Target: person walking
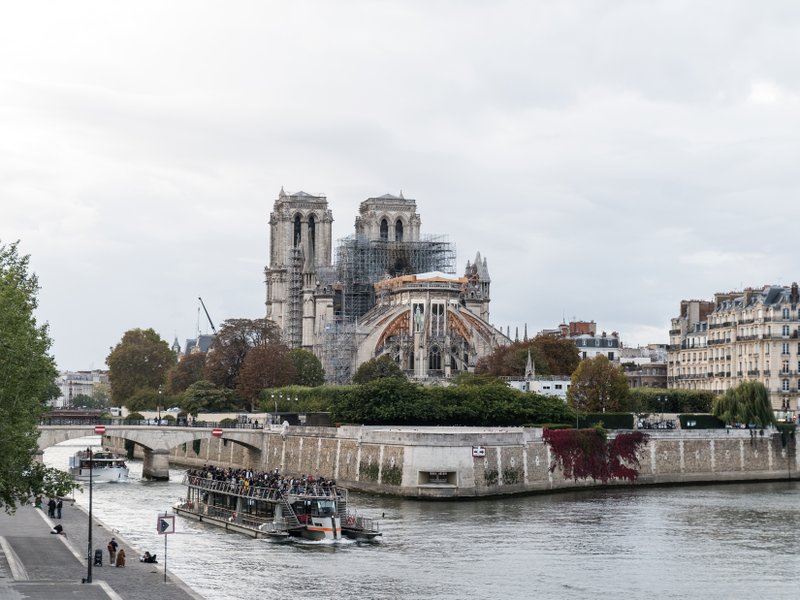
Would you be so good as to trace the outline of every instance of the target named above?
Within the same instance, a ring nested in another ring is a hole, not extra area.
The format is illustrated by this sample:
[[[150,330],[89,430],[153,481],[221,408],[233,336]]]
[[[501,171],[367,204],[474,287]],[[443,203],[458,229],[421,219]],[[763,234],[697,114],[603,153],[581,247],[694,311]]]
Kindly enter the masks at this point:
[[[114,566],[118,545],[114,537],[113,536],[107,546],[109,554],[109,564]]]
[[[51,497],[48,502],[48,517],[53,518],[55,517],[56,501]]]
[[[124,549],[120,548],[116,556],[116,567],[125,567],[125,558],[126,558]]]
[[[59,497],[57,501],[55,511],[56,509],[56,518],[61,520],[62,516],[63,500]]]

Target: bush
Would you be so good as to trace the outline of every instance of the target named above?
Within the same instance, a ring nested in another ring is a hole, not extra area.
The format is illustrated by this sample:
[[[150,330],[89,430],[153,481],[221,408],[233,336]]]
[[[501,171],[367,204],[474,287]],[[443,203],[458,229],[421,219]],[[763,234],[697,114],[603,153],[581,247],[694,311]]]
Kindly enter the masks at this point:
[[[126,421],[140,421],[145,420],[145,417],[141,414],[137,412],[131,412],[123,419]]]
[[[698,390],[647,388],[631,388],[629,395],[629,401],[631,405],[631,410],[638,413],[706,413],[710,411],[714,395],[710,391]]]
[[[219,427],[224,428],[236,428],[239,422],[235,419],[229,418],[225,418],[219,423]]]

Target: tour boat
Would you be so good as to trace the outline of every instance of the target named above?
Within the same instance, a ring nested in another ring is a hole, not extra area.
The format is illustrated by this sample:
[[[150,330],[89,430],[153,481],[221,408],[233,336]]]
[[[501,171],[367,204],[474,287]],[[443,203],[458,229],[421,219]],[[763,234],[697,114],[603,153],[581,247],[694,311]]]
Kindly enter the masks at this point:
[[[291,486],[261,486],[239,481],[213,479],[189,473],[184,478],[183,483],[188,486],[188,496],[174,506],[175,513],[257,538],[283,538],[296,537],[312,540],[339,540],[344,537],[359,540],[372,540],[382,535],[376,520],[348,511],[348,491],[341,486],[313,483]]]
[[[87,482],[91,479],[93,483],[116,482],[127,481],[129,471],[124,458],[106,450],[91,452],[87,449],[79,451],[69,459],[69,473],[76,481]]]

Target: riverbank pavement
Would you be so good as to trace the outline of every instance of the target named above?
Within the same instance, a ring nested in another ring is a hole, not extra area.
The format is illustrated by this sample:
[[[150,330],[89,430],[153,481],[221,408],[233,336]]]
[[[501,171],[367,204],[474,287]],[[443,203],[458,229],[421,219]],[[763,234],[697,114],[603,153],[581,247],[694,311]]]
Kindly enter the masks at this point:
[[[92,567],[92,584],[83,583],[88,573],[88,515],[81,507],[65,498],[61,519],[50,519],[45,512],[30,505],[19,506],[13,516],[0,509],[0,600],[205,600],[169,571],[164,582],[163,557],[158,564],[139,563],[139,552],[117,534],[96,520],[93,524],[92,537],[92,556],[96,548],[103,552],[103,565]],[[126,552],[126,567],[120,568],[109,565],[106,547],[112,536]],[[61,524],[66,535],[58,535],[50,533],[55,524]]]

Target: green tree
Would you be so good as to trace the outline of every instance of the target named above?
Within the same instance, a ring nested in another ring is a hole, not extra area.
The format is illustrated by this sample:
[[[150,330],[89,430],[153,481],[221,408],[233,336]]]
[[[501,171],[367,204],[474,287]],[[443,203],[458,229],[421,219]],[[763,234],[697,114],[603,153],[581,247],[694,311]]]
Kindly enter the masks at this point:
[[[389,355],[383,355],[379,357],[371,359],[361,364],[356,371],[352,379],[354,384],[364,384],[382,378],[395,378],[406,379],[405,375],[398,365],[392,359]]]
[[[167,379],[167,388],[171,393],[175,394],[183,392],[192,384],[203,379],[204,371],[206,362],[207,354],[203,352],[194,352],[182,357],[173,368],[169,371]]]
[[[176,356],[167,343],[152,329],[135,329],[125,332],[122,339],[109,354],[106,360],[109,367],[109,375],[112,397],[115,405],[127,405],[127,401],[140,389],[156,390],[165,383],[166,374],[176,362]]]
[[[727,391],[722,396],[718,396],[713,402],[711,414],[728,424],[742,423],[751,426],[764,427],[777,424],[771,404],[768,391],[764,385],[757,381],[745,381]]]
[[[206,362],[203,378],[219,386],[231,389],[236,388],[239,372],[243,366],[248,352],[253,348],[266,346],[280,341],[280,332],[278,326],[272,321],[265,319],[231,319],[223,322],[212,344]]]
[[[319,359],[313,353],[303,349],[294,349],[289,352],[289,359],[292,363],[296,374],[293,382],[297,385],[312,387],[323,385],[325,372]]]
[[[34,316],[39,288],[37,275],[29,272],[29,256],[18,254],[18,242],[7,245],[0,243],[0,375],[0,485],[0,505],[8,512],[13,512],[18,503],[27,502],[36,494],[63,495],[75,487],[64,472],[46,467],[32,460],[38,445],[38,424],[46,402],[57,396],[54,392],[54,382],[58,374],[53,359],[49,354],[51,342],[46,324],[39,324]]]
[[[237,406],[231,390],[219,387],[211,382],[203,380],[190,385],[184,393],[184,399],[181,405],[184,411],[195,417],[201,412],[224,412],[235,410]]]
[[[580,412],[613,412],[627,409],[629,389],[626,377],[622,368],[611,363],[605,355],[598,355],[594,358],[583,360],[573,374],[567,396],[568,404]]]

